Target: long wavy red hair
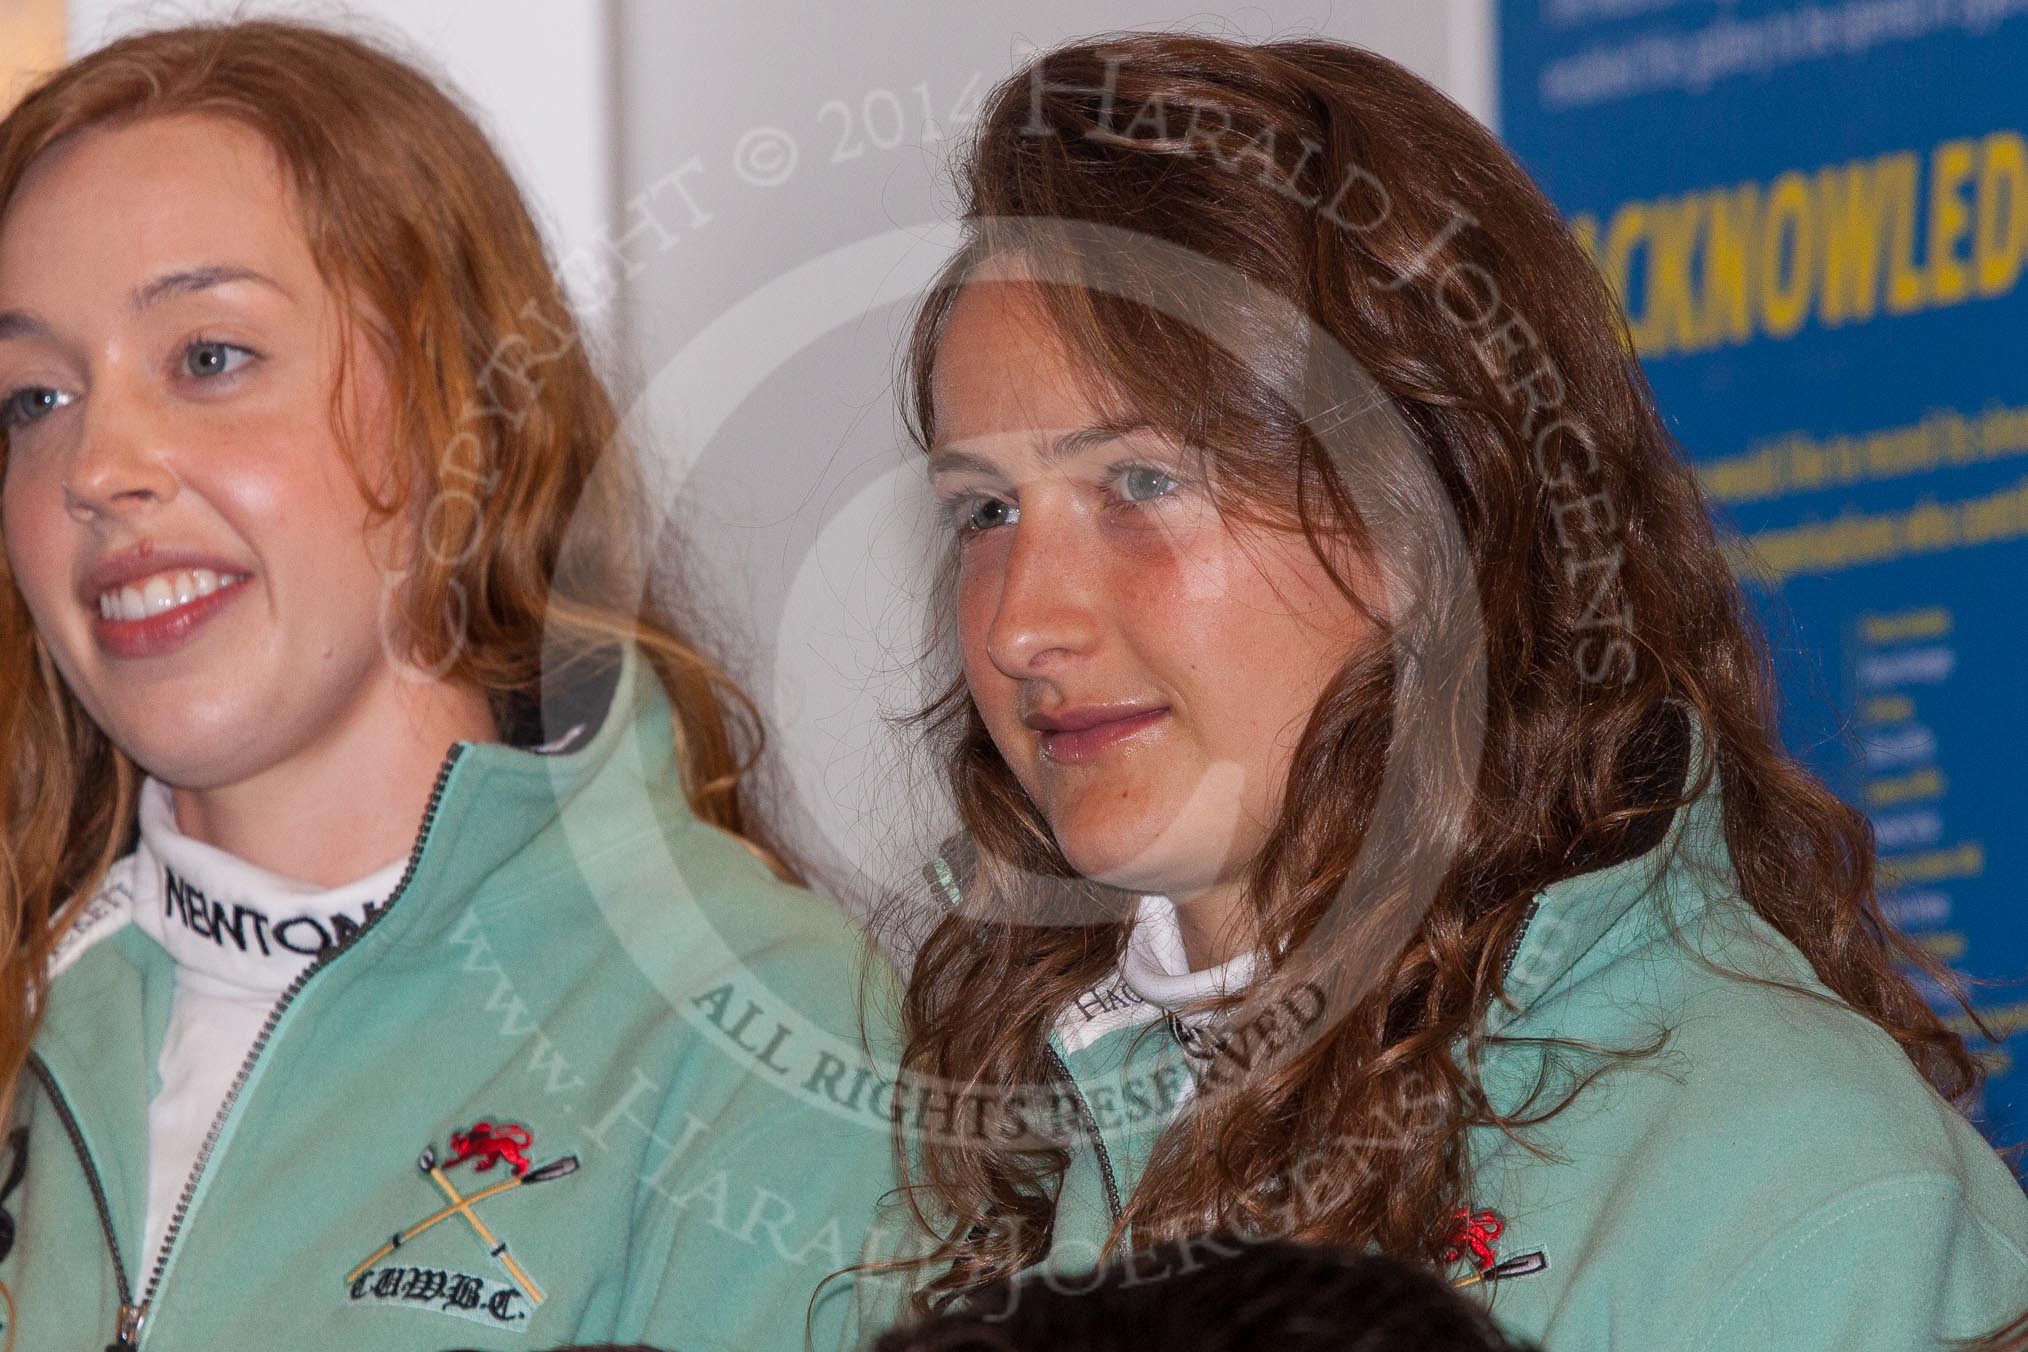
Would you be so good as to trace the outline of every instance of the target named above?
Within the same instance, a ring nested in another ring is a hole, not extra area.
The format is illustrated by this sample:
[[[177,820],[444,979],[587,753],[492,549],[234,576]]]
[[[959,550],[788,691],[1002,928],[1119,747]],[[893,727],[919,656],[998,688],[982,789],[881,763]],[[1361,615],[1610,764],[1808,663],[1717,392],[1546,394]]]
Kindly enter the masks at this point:
[[[1472,1073],[1485,1019],[1534,896],[1554,882],[1644,853],[1715,773],[1723,782],[1723,827],[1745,899],[1808,958],[1826,986],[1893,1036],[1925,1079],[1953,1100],[1977,1087],[1979,1064],[1903,973],[1905,963],[1950,980],[1882,917],[1869,824],[1781,749],[1771,667],[1692,475],[1630,354],[1618,306],[1552,206],[1488,130],[1420,78],[1365,50],[1318,40],[1249,45],[1192,36],[1125,34],[1041,55],[988,100],[961,180],[971,237],[922,306],[909,351],[909,413],[924,448],[936,444],[935,376],[942,324],[981,264],[1049,222],[1102,224],[1214,261],[1293,307],[1356,360],[1426,451],[1462,535],[1483,621],[1481,712],[1466,708],[1468,689],[1426,678],[1405,706],[1401,635],[1350,662],[1319,701],[1294,756],[1278,820],[1250,872],[1257,946],[1277,964],[1315,939],[1349,963],[1360,951],[1325,926],[1348,878],[1375,914],[1408,902],[1361,854],[1449,860],[1432,896],[1416,901],[1349,1010],[1314,1042],[1205,1096],[1162,1137],[1113,1234],[1140,1244],[1224,1226],[1440,1260],[1452,1215],[1469,1200],[1467,1131],[1503,1122]],[[1044,1039],[1063,1008],[1114,970],[1128,935],[1125,900],[1075,878],[958,681],[923,717],[944,759],[964,830],[963,903],[922,938],[906,995],[904,1071],[922,1082],[1012,1092],[1052,1081]],[[1108,282],[1041,288],[1063,339],[1133,412],[1184,445],[1206,448],[1232,510],[1262,513],[1308,533],[1328,567],[1336,539],[1369,544],[1358,488],[1278,392],[1215,336],[1115,287],[1137,265],[1094,246],[1056,263]],[[977,1286],[1042,1259],[1068,1154],[1062,1140],[987,1132],[905,1139],[902,1150],[933,1244],[923,1301]],[[1408,820],[1376,820],[1386,764],[1407,720],[1459,736],[1457,761],[1477,768]],[[1289,1213],[1290,1178],[1317,1156],[1332,1161],[1329,1203]],[[1069,905],[1101,918],[1073,926],[1020,923]]]
[[[296,23],[260,21],[184,27],[131,36],[87,55],[39,83],[0,124],[0,217],[38,155],[85,129],[179,114],[225,118],[257,132],[273,150],[300,199],[304,229],[323,274],[387,367],[400,475],[377,508],[412,521],[417,544],[389,627],[419,667],[488,692],[503,728],[540,720],[545,679],[622,641],[637,642],[674,703],[687,791],[699,816],[780,861],[742,783],[761,746],[755,708],[667,614],[643,613],[640,496],[612,402],[514,179],[471,116],[429,78],[404,60],[355,37]],[[139,772],[66,691],[40,644],[12,576],[0,586],[0,851],[0,1086],[12,1086],[26,1059],[51,951],[132,830]],[[331,395],[334,419],[344,407],[343,378]]]

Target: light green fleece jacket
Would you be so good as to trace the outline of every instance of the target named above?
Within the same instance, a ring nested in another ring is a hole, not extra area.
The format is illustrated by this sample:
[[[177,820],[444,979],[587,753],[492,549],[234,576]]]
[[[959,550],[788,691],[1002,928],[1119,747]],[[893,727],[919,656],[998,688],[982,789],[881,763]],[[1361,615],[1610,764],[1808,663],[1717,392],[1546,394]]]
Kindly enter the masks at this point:
[[[25,1153],[25,1168],[1,1202],[15,1241],[0,1265],[2,1344],[22,1352],[217,1349],[539,1349],[577,1342],[639,1342],[691,1352],[798,1352],[808,1327],[819,1350],[856,1343],[853,1282],[824,1278],[860,1258],[880,1194],[892,1185],[888,1117],[860,1055],[861,940],[830,903],[777,881],[739,842],[695,819],[682,796],[669,703],[636,652],[599,689],[568,750],[460,743],[447,757],[401,888],[366,924],[323,953],[275,1007],[186,1189],[161,1262],[142,1254],[149,1110],[175,973],[169,956],[102,894],[50,992],[30,1071],[18,1089],[0,1174]],[[245,941],[245,929],[215,915],[219,943]]]
[[[1463,1243],[1453,1277],[1465,1282],[1490,1265],[1499,1275],[1467,1286],[1509,1332],[1556,1352],[1940,1352],[1952,1340],[1992,1331],[2028,1307],[2028,1197],[1991,1147],[1922,1077],[1882,1029],[1827,993],[1803,957],[1744,902],[1724,843],[1716,785],[1676,817],[1663,844],[1642,857],[1558,883],[1542,892],[1506,970],[1509,1002],[1492,1010],[1481,1080],[1500,1107],[1517,1111],[1541,1081],[1549,1107],[1594,1060],[1556,1058],[1530,1039],[1559,1038],[1626,1050],[1666,1037],[1658,1053],[1609,1068],[1564,1111],[1517,1135],[1476,1129],[1469,1140],[1473,1215],[1491,1252],[1483,1259]],[[1050,1266],[1089,1266],[1163,1129],[1187,1108],[1202,1061],[1185,1053],[1178,1038],[1203,1043],[1118,979],[1087,994],[1061,1020],[1050,1041],[1077,1092],[1070,1100],[1083,1129],[1060,1193]],[[1290,1007],[1256,1026],[1223,1030],[1243,1054],[1293,1036],[1306,1011]]]

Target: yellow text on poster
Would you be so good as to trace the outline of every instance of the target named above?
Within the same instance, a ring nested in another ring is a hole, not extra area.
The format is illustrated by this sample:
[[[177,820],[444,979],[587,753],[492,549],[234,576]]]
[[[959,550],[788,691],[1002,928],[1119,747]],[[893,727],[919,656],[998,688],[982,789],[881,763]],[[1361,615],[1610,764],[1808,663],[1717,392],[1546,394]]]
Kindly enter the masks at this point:
[[[2028,268],[2028,140],[2019,129],[2001,128],[1987,134],[1842,163],[1793,168],[1774,177],[1620,204],[1604,219],[1576,216],[1572,226],[1626,306],[1634,348],[1648,359],[1795,335],[1807,325],[1829,328],[1994,298],[2012,292]]]

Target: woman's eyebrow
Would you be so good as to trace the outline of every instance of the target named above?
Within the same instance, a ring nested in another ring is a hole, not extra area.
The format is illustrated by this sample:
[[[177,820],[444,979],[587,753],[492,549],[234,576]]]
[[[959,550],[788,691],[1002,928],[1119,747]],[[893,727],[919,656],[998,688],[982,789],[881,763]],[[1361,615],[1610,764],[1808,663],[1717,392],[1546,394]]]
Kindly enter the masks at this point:
[[[1047,457],[1053,460],[1066,459],[1148,429],[1149,424],[1142,422],[1101,424],[1072,430],[1056,437],[1048,444]],[[1003,469],[986,459],[963,451],[941,449],[930,453],[927,472],[932,476],[942,473],[968,471],[1004,477]]]
[[[0,341],[45,338],[51,333],[47,323],[30,312],[16,310],[0,312]]]
[[[1065,433],[1056,439],[1050,449],[1050,458],[1065,459],[1149,429],[1151,425],[1141,420],[1103,423]]]
[[[293,295],[276,281],[253,269],[231,264],[214,264],[172,272],[145,283],[135,289],[130,302],[132,310],[140,311],[169,299],[202,291],[235,282],[247,281],[263,285],[293,300]]]
[[[219,264],[172,272],[137,287],[130,298],[130,307],[138,312],[169,299],[202,291],[235,282],[245,281],[263,285],[292,300],[294,295],[273,279],[253,269],[235,265]],[[27,310],[0,311],[0,341],[46,338],[53,332],[47,322]]]
[[[972,472],[995,477],[1005,477],[1001,468],[985,458],[966,452],[949,449],[939,449],[929,455],[927,470],[931,477],[946,473]]]

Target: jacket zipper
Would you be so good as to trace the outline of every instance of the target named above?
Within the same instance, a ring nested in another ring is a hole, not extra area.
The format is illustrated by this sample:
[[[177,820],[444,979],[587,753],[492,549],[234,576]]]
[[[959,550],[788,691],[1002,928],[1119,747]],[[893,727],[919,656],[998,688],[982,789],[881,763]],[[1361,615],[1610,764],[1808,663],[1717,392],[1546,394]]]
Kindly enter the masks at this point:
[[[48,1069],[37,1056],[31,1063],[58,1110],[87,1176],[114,1266],[122,1304],[117,1317],[115,1339],[106,1352],[133,1352],[167,1269],[169,1259],[194,1200],[195,1193],[228,1118],[279,1023],[310,978],[350,948],[387,915],[404,896],[415,875],[451,773],[468,744],[455,744],[441,764],[402,876],[387,902],[340,942],[323,951],[290,982],[268,1014],[212,1122],[167,1225],[162,1244],[138,1304],[135,1300],[119,1250],[103,1184],[85,1148],[82,1132]]]
[[[1111,1160],[1096,1118],[1063,1057],[1052,1044],[1045,1042],[1044,1050],[1056,1074],[1063,1082],[1071,1097],[1082,1127],[1092,1144],[1101,1175],[1110,1219],[1117,1225],[1122,1216],[1123,1208]],[[1506,981],[1540,906],[1540,899],[1532,899],[1507,949],[1501,969],[1501,980]]]
[[[1109,1154],[1094,1114],[1071,1073],[1065,1060],[1053,1044],[1045,1042],[1044,1050],[1057,1075],[1063,1082],[1071,1097],[1081,1124],[1092,1143],[1101,1175],[1110,1219],[1116,1225],[1123,1215],[1123,1207]]]
[[[1504,985],[1517,959],[1523,942],[1540,908],[1541,900],[1539,895],[1531,899],[1505,953],[1501,969],[1500,980]]]
[[[32,1053],[27,1064],[51,1102],[81,1164],[113,1265],[120,1306],[116,1320],[115,1342],[107,1350],[131,1346],[132,1332],[138,1329],[139,1317],[133,1301],[130,1279],[119,1250],[116,1232],[102,1179],[87,1149],[81,1127],[72,1108],[40,1055]]]

